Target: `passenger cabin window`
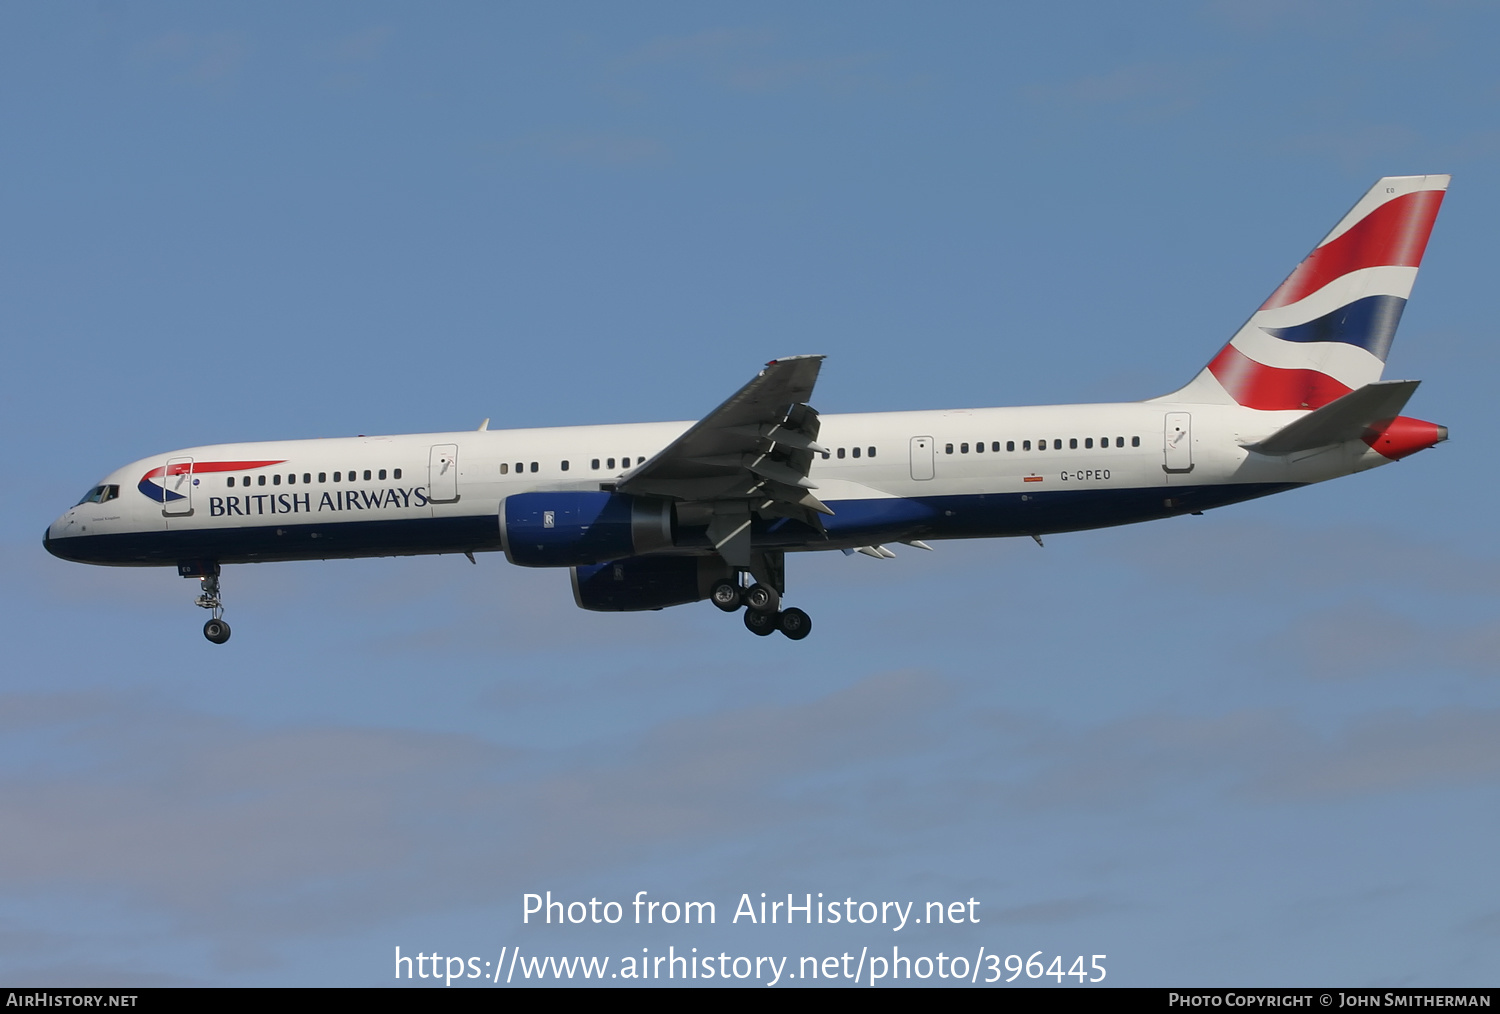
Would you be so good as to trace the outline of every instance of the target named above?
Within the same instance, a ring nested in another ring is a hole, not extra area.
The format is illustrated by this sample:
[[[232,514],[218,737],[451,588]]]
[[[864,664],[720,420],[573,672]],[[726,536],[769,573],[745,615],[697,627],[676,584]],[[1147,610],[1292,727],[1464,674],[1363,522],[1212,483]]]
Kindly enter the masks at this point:
[[[381,469],[378,473],[378,478],[383,481],[387,478],[387,473],[385,469]]]
[[[859,458],[861,454],[861,449],[858,447],[854,447],[851,452],[853,458]]]
[[[508,463],[501,463],[499,467],[500,474],[504,475],[509,473],[509,467]]]
[[[1131,439],[1131,447],[1140,447],[1140,436],[1133,436]]]
[[[591,464],[591,468],[594,470],[598,470],[601,466],[600,459],[592,459]]]
[[[569,471],[569,461],[564,459],[561,463],[561,471]]]
[[[318,480],[319,484],[327,482],[327,472],[319,472],[318,475]]]
[[[839,459],[845,459],[845,449],[841,447],[837,449],[836,454]],[[951,452],[951,444],[950,446],[950,454]]]
[[[873,459],[876,455],[876,448],[873,446],[867,448],[867,456]]]
[[[235,485],[235,477],[229,476],[227,480],[227,486],[232,489]]]
[[[530,469],[532,473],[538,472],[539,468],[539,462],[532,461]]]

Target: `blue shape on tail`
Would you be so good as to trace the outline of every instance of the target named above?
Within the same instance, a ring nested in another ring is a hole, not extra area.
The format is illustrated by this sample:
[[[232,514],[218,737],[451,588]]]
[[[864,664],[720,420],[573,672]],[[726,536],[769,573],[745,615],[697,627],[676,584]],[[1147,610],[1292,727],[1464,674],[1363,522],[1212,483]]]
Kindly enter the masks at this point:
[[[1279,328],[1262,327],[1265,332],[1275,337],[1294,342],[1342,342],[1363,348],[1385,361],[1406,303],[1405,299],[1391,295],[1374,295],[1357,300],[1332,312],[1302,324]]]

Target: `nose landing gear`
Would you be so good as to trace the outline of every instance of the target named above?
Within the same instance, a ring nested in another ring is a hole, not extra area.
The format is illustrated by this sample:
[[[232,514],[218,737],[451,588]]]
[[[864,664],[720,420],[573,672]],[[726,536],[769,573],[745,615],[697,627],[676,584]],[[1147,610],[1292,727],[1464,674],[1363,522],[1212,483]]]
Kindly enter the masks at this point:
[[[215,618],[207,621],[204,626],[204,636],[211,642],[217,644],[223,644],[229,639],[231,632],[229,625],[223,619]]]
[[[223,606],[219,597],[220,589],[219,579],[220,569],[217,563],[201,564],[179,564],[179,574],[184,577],[197,577],[200,581],[201,592],[194,602],[198,607],[211,610],[212,617],[204,625],[203,631],[206,639],[215,644],[223,644],[230,638],[231,630],[227,622],[222,619]]]

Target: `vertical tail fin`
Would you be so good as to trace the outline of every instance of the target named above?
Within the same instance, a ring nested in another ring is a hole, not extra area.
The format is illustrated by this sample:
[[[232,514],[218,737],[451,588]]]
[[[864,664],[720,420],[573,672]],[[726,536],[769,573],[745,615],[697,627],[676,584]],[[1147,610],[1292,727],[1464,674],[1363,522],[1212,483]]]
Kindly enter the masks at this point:
[[[1313,410],[1381,377],[1385,360],[1420,264],[1430,232],[1450,179],[1448,175],[1387,177],[1379,180],[1258,309],[1210,363],[1185,387],[1156,401],[1241,405],[1262,410]]]

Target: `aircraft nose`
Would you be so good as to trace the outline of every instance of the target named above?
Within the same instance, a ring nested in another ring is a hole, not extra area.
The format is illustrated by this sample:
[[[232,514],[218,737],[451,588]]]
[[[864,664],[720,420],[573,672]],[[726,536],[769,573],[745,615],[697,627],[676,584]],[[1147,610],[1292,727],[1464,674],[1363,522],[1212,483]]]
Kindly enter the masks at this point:
[[[61,538],[55,538],[53,534],[54,528],[58,527],[58,522],[54,521],[44,532],[43,545],[47,552],[60,559],[73,561],[74,557],[63,549],[69,540]]]

